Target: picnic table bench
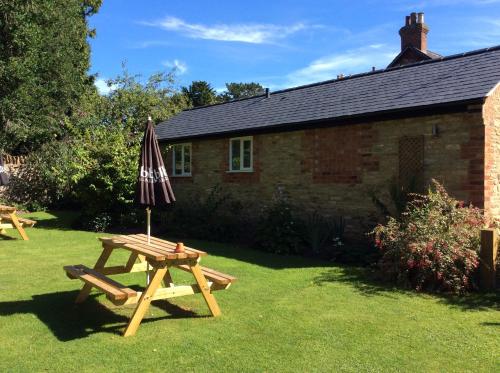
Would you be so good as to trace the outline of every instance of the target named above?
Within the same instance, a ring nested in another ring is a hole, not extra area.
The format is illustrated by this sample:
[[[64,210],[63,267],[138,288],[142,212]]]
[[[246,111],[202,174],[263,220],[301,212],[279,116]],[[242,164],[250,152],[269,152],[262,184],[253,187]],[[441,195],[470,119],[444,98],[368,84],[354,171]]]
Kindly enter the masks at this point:
[[[80,303],[86,300],[90,293],[92,288],[96,288],[106,294],[107,299],[116,305],[137,304],[133,314],[124,332],[124,336],[130,336],[135,334],[152,300],[166,299],[201,293],[213,317],[221,315],[220,309],[212,293],[213,291],[227,289],[237,278],[199,265],[202,256],[207,256],[206,252],[187,247],[183,252],[175,252],[176,243],[152,237],[148,243],[148,236],[141,234],[136,234],[98,238],[102,243],[103,250],[94,267],[90,268],[81,264],[63,267],[68,277],[72,279],[79,279],[85,283],[75,302]],[[130,288],[108,277],[110,275],[148,271],[151,266],[151,280],[142,292]],[[106,267],[106,263],[115,249],[124,249],[132,252],[125,265]],[[175,285],[170,272],[174,268],[188,272],[193,275],[196,282],[191,285]]]
[[[0,205],[0,234],[5,234],[7,229],[17,229],[23,240],[30,240],[23,227],[33,227],[37,222],[35,221],[17,216],[17,212],[15,207]]]

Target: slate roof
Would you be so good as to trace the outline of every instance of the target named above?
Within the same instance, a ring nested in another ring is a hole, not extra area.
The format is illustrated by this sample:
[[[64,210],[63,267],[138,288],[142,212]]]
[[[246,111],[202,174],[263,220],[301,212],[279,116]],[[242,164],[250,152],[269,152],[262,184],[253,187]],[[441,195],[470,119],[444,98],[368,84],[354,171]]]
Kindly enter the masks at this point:
[[[485,98],[490,90],[500,81],[500,46],[490,48],[373,72],[274,92],[268,98],[264,95],[221,104],[186,110],[157,126],[156,132],[160,140],[175,140],[238,132],[241,133],[276,127],[291,126],[306,122],[313,127],[315,121],[334,119],[344,119],[384,113],[472,101]]]

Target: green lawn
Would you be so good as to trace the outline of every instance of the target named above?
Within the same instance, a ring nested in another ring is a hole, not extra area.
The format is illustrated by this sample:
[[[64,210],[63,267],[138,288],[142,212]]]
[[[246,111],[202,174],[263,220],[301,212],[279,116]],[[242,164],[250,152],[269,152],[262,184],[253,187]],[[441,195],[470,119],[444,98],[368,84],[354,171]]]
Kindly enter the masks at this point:
[[[0,371],[135,371],[139,372],[168,371],[219,372],[264,371],[350,371],[354,372],[425,371],[499,371],[500,319],[498,294],[484,294],[462,298],[436,297],[382,287],[370,281],[361,269],[333,265],[329,263],[295,257],[278,256],[216,243],[185,240],[188,244],[210,252],[203,264],[236,276],[240,280],[227,290],[215,293],[223,314],[220,318],[211,318],[201,295],[174,299],[172,303],[155,301],[136,336],[125,339],[119,335],[133,308],[115,308],[102,296],[95,294],[84,304],[77,307],[72,303],[82,283],[67,278],[61,268],[68,263],[93,265],[100,252],[98,234],[72,230],[65,226],[66,218],[41,213],[33,215],[40,220],[39,228],[28,230],[31,241],[0,240]],[[122,283],[144,285],[145,274],[115,276]],[[183,272],[174,278],[186,278]]]

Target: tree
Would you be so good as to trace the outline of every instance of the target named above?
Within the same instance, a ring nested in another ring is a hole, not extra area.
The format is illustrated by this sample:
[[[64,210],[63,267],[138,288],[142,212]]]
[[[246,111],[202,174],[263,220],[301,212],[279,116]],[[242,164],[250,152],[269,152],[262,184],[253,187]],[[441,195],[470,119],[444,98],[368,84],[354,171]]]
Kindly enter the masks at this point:
[[[0,148],[16,153],[26,153],[39,148],[42,144],[65,135],[67,122],[81,98],[87,92],[93,90],[93,77],[88,75],[90,63],[90,49],[87,38],[95,36],[95,31],[89,28],[87,19],[98,11],[102,0],[53,0],[37,1],[15,0],[0,0]]]
[[[217,98],[215,90],[211,86],[208,82],[204,81],[193,81],[190,86],[182,88],[182,92],[188,99],[190,103],[193,107],[197,107],[202,106],[213,104],[217,102]]]
[[[226,83],[226,91],[219,96],[220,100],[226,102],[239,99],[244,98],[255,96],[261,94],[264,90],[261,84],[253,82],[247,83],[240,82],[240,83],[233,82],[231,83]]]
[[[189,106],[188,99],[174,88],[174,72],[161,72],[151,75],[145,82],[141,82],[140,75],[131,75],[125,68],[123,74],[107,82],[113,89],[108,96],[100,96],[96,101],[94,97],[92,104],[87,106],[94,110],[95,119],[104,126],[113,125],[134,133],[142,133],[147,117],[151,116],[155,123],[165,120],[176,114]],[[86,126],[85,122],[82,126],[82,130]]]

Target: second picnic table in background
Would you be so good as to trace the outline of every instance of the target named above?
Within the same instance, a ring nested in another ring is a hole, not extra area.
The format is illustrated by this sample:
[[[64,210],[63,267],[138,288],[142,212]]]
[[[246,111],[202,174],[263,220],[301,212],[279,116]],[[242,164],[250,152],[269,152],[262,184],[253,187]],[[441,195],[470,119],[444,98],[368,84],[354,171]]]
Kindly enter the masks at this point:
[[[0,205],[0,234],[6,234],[5,229],[17,229],[23,240],[30,240],[24,229],[24,225],[25,226],[33,227],[36,223],[35,221],[23,218],[18,217],[17,214],[16,208],[11,206]]]

